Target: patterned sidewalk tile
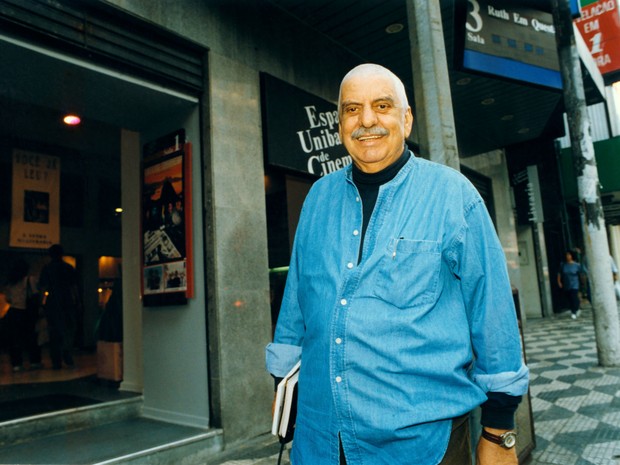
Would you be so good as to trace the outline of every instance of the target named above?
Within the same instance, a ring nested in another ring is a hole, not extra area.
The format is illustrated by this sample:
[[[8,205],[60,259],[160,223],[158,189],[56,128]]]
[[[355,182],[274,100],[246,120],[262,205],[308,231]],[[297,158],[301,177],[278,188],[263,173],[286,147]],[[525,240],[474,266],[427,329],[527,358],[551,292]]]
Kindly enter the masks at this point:
[[[585,310],[576,321],[562,315],[552,318],[528,320],[524,334],[527,361],[531,372],[530,393],[537,447],[533,452],[531,465],[620,465],[620,367],[607,368],[598,365],[594,327],[591,310]]]

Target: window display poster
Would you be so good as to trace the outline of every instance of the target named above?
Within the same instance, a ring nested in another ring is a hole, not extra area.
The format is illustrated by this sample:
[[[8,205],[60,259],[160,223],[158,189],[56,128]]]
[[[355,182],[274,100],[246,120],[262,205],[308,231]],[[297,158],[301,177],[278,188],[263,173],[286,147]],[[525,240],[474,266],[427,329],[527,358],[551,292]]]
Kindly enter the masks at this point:
[[[186,303],[193,293],[191,266],[191,205],[190,161],[191,153],[190,145],[185,143],[185,133],[182,129],[144,145],[143,150],[142,234],[143,252],[143,302],[145,306],[176,305]]]
[[[12,198],[10,236],[10,247],[46,249],[52,245],[60,242],[60,158],[16,149],[13,153],[12,178]]]

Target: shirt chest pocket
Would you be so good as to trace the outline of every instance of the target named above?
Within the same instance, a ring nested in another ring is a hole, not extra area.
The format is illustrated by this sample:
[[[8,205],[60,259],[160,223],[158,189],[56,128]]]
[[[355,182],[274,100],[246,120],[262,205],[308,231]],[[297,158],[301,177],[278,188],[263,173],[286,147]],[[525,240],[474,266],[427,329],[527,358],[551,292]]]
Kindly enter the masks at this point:
[[[439,242],[399,238],[390,240],[377,265],[375,289],[375,296],[400,308],[407,308],[434,303],[437,298],[441,265],[441,247]]]

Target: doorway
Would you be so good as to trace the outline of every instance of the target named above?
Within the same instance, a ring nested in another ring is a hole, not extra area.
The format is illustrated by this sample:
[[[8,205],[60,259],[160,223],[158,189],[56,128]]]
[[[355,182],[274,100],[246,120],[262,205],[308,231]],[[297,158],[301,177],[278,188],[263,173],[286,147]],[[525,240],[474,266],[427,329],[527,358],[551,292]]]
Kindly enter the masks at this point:
[[[43,365],[42,369],[13,372],[5,343],[0,343],[0,402],[14,403],[21,399],[31,399],[58,395],[65,400],[58,403],[48,402],[45,408],[53,410],[76,406],[74,397],[85,397],[98,402],[136,394],[141,390],[139,374],[130,392],[119,392],[120,380],[99,377],[97,351],[102,325],[114,286],[133,290],[134,303],[139,306],[139,281],[134,277],[136,270],[129,270],[131,277],[126,277],[127,269],[123,262],[140,262],[135,249],[132,256],[124,256],[122,243],[127,236],[137,237],[140,218],[125,219],[120,209],[123,197],[139,198],[140,182],[136,168],[132,171],[136,176],[128,181],[122,177],[128,166],[140,166],[140,145],[187,122],[189,117],[197,113],[197,99],[115,72],[12,38],[0,37],[0,53],[4,57],[0,67],[0,264],[0,281],[5,277],[6,267],[17,258],[25,259],[36,277],[47,260],[47,247],[15,247],[11,245],[10,230],[13,194],[12,187],[13,153],[17,150],[58,158],[60,165],[60,240],[65,250],[65,261],[69,261],[77,272],[80,308],[73,347],[76,367],[52,370],[48,344],[43,336]],[[136,134],[139,141],[129,160],[123,146],[123,134]],[[61,117],[69,111],[78,113],[82,120],[80,126],[65,126]],[[132,339],[140,338],[138,324],[132,327]],[[102,265],[102,259],[112,259],[113,267]],[[30,412],[21,405],[15,412]]]

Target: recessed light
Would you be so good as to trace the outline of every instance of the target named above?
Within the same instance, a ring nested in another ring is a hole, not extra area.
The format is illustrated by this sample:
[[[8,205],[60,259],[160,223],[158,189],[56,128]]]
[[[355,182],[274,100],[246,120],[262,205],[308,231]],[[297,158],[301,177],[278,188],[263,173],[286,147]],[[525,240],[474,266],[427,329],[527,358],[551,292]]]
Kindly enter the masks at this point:
[[[482,103],[480,104],[485,105],[491,105],[496,102],[494,98],[486,98],[480,102]]]
[[[520,134],[525,134],[529,132],[530,132],[530,128],[525,127],[518,130],[519,135]]]
[[[66,124],[72,126],[79,125],[81,122],[81,118],[78,116],[73,114],[69,114],[65,116],[64,115],[63,122]]]
[[[514,117],[514,115],[512,114],[505,114],[507,115],[503,115],[500,119],[503,121],[511,121]]]
[[[115,208],[115,212],[118,213],[122,213],[123,211],[124,210],[120,207],[116,207],[118,208]]]
[[[395,24],[388,25],[385,29],[386,33],[391,34],[399,33],[400,32],[404,29],[404,25],[401,23],[393,23]]]

